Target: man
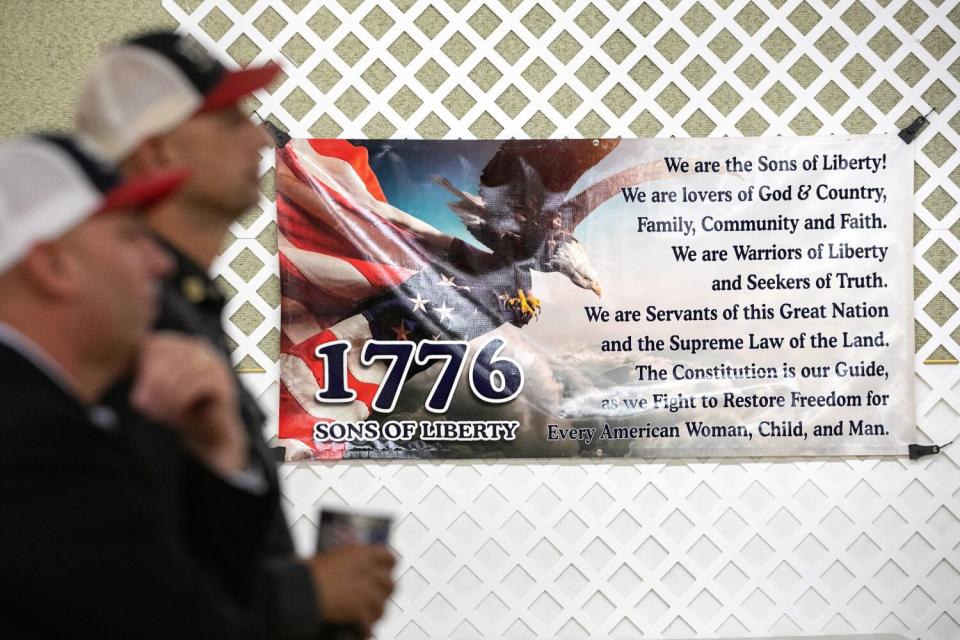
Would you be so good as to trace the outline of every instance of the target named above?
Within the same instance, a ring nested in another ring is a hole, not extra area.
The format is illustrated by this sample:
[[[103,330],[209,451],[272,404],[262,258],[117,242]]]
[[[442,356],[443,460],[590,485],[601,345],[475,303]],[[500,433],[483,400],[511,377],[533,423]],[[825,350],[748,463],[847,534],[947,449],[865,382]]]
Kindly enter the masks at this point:
[[[246,607],[273,496],[242,486],[258,478],[248,439],[237,412],[234,385],[225,359],[202,341],[172,334],[150,334],[159,303],[159,279],[172,268],[170,258],[154,243],[138,210],[169,195],[186,177],[182,171],[121,183],[117,175],[88,157],[69,138],[37,137],[0,144],[0,365],[4,373],[0,396],[4,417],[0,425],[0,629],[2,637],[193,638],[257,638],[266,634],[262,624]],[[205,567],[225,560],[201,557],[183,544],[173,524],[182,514],[166,511],[133,446],[138,434],[97,404],[105,390],[135,367],[132,402],[146,415],[173,428],[187,451],[185,465],[193,479],[184,507],[210,513],[203,536],[220,538],[222,547],[211,552],[233,561],[235,581],[228,594]]]
[[[176,258],[176,269],[164,290],[160,327],[205,337],[227,354],[221,323],[224,300],[208,274],[230,224],[259,200],[259,150],[270,143],[268,136],[239,110],[238,101],[270,82],[280,69],[274,65],[229,72],[193,40],[168,33],[150,33],[129,40],[104,54],[96,64],[81,94],[77,119],[78,131],[131,175],[153,175],[174,165],[190,168],[192,177],[176,196],[152,208],[148,224]],[[366,632],[381,615],[392,588],[393,556],[383,547],[353,546],[303,559],[296,558],[287,526],[278,503],[267,542],[267,560],[261,565],[259,602],[265,622],[278,639],[318,638],[324,622],[356,625]],[[268,470],[268,484],[276,488],[277,478],[261,435],[264,417],[256,402],[238,381],[241,409],[248,435],[257,444],[258,458]],[[178,467],[176,447],[157,445],[155,459],[162,462],[161,472]]]

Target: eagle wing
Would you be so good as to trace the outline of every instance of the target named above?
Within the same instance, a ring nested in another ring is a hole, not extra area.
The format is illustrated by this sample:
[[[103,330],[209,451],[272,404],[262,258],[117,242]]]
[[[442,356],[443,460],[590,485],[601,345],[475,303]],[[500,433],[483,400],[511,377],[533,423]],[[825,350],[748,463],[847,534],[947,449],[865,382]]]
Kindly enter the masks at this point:
[[[610,153],[620,142],[616,139],[600,140],[511,140],[503,142],[481,172],[478,197],[457,189],[447,179],[437,178],[437,182],[459,198],[448,205],[462,220],[472,235],[498,255],[509,260],[520,260],[530,257],[540,249],[546,239],[559,233],[572,233],[570,214],[560,211],[570,189],[582,175]]]
[[[572,219],[570,228],[571,232],[593,211],[612,197],[620,192],[623,187],[638,185],[647,182],[666,178],[670,175],[664,160],[657,160],[630,168],[608,177],[590,186],[567,200],[564,204],[564,210],[569,211]]]
[[[576,140],[506,140],[483,169],[480,180],[481,187],[497,187],[516,181],[518,163],[520,158],[537,173],[545,191],[567,193],[584,173],[605,158],[619,143],[619,139],[607,139],[593,140],[580,139]]]

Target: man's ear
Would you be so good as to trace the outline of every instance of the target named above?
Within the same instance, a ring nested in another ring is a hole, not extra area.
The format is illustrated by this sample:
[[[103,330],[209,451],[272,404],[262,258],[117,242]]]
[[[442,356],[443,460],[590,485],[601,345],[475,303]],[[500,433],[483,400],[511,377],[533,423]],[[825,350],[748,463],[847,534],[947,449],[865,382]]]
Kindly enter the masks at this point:
[[[152,175],[168,169],[171,165],[170,155],[164,138],[160,136],[153,136],[143,141],[129,156],[121,165],[123,172],[128,174],[141,176]]]
[[[30,249],[17,268],[23,278],[34,290],[43,295],[59,299],[69,297],[77,288],[77,272],[80,267],[76,257],[62,240],[39,243]]]

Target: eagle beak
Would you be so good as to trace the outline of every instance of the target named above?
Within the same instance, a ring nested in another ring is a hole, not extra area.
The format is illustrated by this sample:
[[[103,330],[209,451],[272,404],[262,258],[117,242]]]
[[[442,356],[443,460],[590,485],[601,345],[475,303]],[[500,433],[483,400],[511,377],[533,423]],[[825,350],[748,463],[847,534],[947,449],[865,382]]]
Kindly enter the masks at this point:
[[[599,297],[602,297],[602,291],[600,285],[596,283],[595,282],[591,288],[594,293]]]

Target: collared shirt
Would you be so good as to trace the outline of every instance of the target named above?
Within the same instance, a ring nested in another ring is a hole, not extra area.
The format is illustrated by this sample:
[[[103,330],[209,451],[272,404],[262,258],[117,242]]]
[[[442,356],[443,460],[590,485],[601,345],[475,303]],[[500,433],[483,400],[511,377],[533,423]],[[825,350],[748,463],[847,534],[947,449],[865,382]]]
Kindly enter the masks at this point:
[[[73,398],[86,409],[91,423],[104,430],[112,430],[116,425],[116,413],[108,407],[100,405],[87,406],[76,397],[76,383],[72,376],[62,367],[58,361],[39,345],[27,336],[7,323],[0,322],[0,342],[19,354],[34,365],[69,396]]]
[[[49,353],[27,336],[7,323],[0,322],[0,342],[18,353],[47,375],[54,382],[72,397],[75,396],[76,383],[66,371]]]
[[[76,386],[72,376],[43,348],[23,333],[6,323],[0,322],[0,342],[19,354],[35,366],[68,395],[86,409],[88,418],[92,424],[106,431],[114,430],[117,425],[117,417],[115,411],[106,405],[88,405],[77,399],[75,390]],[[225,481],[240,489],[259,495],[265,494],[268,488],[262,467],[255,457],[251,457],[247,468],[224,477]]]

